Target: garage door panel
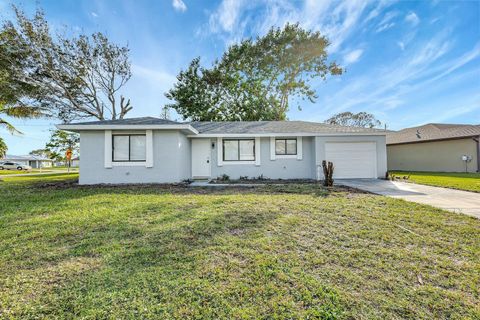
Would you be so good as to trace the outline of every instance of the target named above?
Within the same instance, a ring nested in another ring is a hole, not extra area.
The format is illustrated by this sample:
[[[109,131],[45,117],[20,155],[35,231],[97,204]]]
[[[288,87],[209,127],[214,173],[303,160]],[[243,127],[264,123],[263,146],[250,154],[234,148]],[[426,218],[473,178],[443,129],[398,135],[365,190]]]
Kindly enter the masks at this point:
[[[342,143],[333,142],[325,144],[325,150],[326,160],[334,163],[334,178],[338,179],[347,178],[376,178],[376,144],[373,142],[362,142]]]

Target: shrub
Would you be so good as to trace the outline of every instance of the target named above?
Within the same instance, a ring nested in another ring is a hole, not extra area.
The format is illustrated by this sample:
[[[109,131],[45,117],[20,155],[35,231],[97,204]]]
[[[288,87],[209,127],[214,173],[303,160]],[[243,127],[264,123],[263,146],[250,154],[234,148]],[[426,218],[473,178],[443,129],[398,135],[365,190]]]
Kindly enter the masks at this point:
[[[229,181],[230,179],[229,175],[225,174],[220,175],[222,176],[217,177],[217,180],[220,181]]]

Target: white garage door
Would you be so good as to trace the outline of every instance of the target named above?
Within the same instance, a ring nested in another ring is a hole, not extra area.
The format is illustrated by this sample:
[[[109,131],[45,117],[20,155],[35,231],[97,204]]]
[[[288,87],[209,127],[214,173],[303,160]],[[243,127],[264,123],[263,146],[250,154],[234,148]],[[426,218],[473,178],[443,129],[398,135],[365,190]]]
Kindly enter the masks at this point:
[[[331,143],[326,143],[325,148],[326,160],[334,163],[334,178],[338,179],[355,178],[377,178],[376,161],[376,142],[333,143]]]

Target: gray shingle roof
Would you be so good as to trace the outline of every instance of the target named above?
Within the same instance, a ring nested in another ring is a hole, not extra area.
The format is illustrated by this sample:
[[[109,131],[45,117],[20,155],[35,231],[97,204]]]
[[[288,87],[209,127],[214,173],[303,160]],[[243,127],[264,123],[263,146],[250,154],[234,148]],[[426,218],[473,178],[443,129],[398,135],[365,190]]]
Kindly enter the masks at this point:
[[[387,144],[400,144],[422,142],[427,141],[444,140],[468,137],[480,136],[480,125],[445,124],[439,124],[431,123],[425,125],[409,128],[394,132],[387,132]]]
[[[384,132],[384,130],[355,127],[347,127],[314,122],[300,121],[239,121],[237,122],[192,122],[191,125],[198,130],[200,134],[262,134],[275,133],[279,134],[296,133],[310,133],[314,134],[325,133],[361,133]]]
[[[305,133],[317,134],[340,133],[369,133],[386,132],[382,129],[375,129],[356,127],[349,127],[312,122],[302,121],[241,121],[219,122],[178,122],[152,117],[143,117],[139,118],[135,118],[112,120],[73,123],[66,125],[89,125],[141,125],[174,125],[189,124],[201,134],[267,134],[272,133],[276,134]]]
[[[136,118],[119,119],[113,120],[107,120],[93,121],[73,123],[71,124],[78,125],[154,125],[177,124],[181,124],[181,123],[169,120],[162,119],[154,117],[138,117]]]
[[[10,155],[8,154],[3,158],[0,160],[15,161],[31,161],[29,160],[36,161],[34,160],[41,161],[51,161],[53,160],[37,155]]]

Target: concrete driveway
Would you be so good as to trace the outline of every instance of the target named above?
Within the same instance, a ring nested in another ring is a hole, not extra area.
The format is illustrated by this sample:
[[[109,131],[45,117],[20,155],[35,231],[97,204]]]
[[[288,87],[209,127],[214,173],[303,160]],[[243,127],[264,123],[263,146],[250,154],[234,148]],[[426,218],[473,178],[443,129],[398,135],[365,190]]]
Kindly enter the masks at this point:
[[[469,192],[438,187],[427,186],[411,183],[372,179],[343,179],[335,182],[339,184],[378,194],[410,201],[429,205],[454,212],[469,215],[480,219],[480,193]]]

